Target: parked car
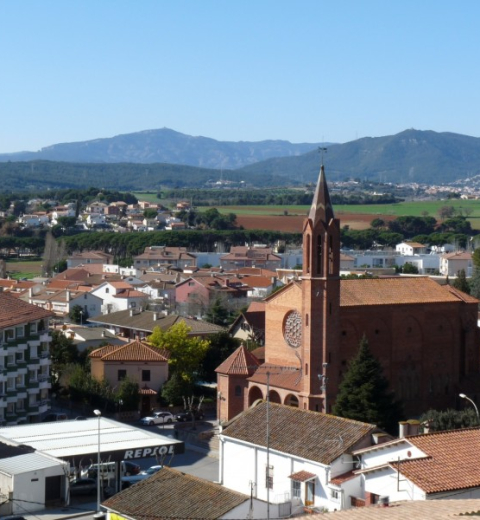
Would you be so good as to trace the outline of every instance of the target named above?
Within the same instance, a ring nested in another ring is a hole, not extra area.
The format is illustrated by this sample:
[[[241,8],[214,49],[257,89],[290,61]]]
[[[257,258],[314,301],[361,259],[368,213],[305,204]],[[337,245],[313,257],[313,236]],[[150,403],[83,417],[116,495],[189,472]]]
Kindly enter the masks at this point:
[[[68,420],[68,416],[64,413],[48,413],[42,420],[42,422],[52,422],[59,421]]]
[[[122,488],[128,487],[128,486],[145,479],[159,471],[163,467],[160,465],[155,465],[135,475],[121,478],[122,484]]]
[[[176,421],[181,422],[192,421],[193,419],[198,420],[202,420],[204,419],[204,415],[203,411],[199,410],[194,410],[190,411],[188,410],[184,410],[184,411],[175,415],[175,417]]]
[[[143,425],[150,425],[159,424],[172,423],[174,420],[174,416],[169,412],[164,412],[156,412],[150,416],[145,417],[140,420]]]
[[[81,478],[70,481],[70,494],[71,496],[95,494],[97,491],[97,480],[94,478]]]
[[[140,466],[132,462],[128,461],[120,461],[120,473],[121,477],[125,476],[129,476],[138,474],[141,470]],[[100,463],[101,474],[101,478],[105,480],[110,480],[115,479],[115,462]],[[97,475],[98,468],[98,464],[92,464],[86,468],[82,469],[81,474],[81,478],[91,478],[96,479]]]

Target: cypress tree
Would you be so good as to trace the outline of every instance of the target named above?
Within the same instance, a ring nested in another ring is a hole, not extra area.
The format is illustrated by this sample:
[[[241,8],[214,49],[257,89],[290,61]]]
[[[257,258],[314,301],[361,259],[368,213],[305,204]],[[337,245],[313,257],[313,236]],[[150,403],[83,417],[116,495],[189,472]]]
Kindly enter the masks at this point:
[[[333,408],[333,413],[338,416],[369,423],[374,424],[392,434],[396,433],[398,428],[398,422],[404,418],[401,403],[395,400],[393,393],[388,390],[388,381],[382,374],[383,369],[379,362],[370,351],[367,338],[364,336],[360,342],[358,354],[350,363],[339,389],[335,404]]]

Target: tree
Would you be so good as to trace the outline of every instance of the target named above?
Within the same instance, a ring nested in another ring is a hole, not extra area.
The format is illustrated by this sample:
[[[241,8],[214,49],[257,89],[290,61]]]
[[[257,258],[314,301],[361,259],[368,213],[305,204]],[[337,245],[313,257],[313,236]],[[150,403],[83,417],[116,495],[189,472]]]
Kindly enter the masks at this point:
[[[151,344],[157,347],[165,349],[169,351],[170,355],[168,362],[171,375],[176,374],[186,381],[193,382],[201,369],[202,362],[209,348],[209,341],[197,337],[193,337],[189,335],[191,328],[186,325],[184,320],[170,327],[167,331],[163,331],[160,327],[155,327],[152,334],[148,339]]]
[[[225,330],[210,337],[210,346],[202,363],[201,376],[204,381],[211,382],[216,382],[217,379],[215,369],[237,349],[240,345],[240,340],[231,336]]]
[[[473,271],[472,277],[470,279],[470,295],[478,299],[480,299],[480,269],[479,267],[475,267]]]
[[[130,411],[139,409],[139,403],[140,399],[139,390],[139,385],[137,381],[133,380],[126,376],[121,382],[117,393],[115,397],[117,402],[122,401],[122,410]]]
[[[80,305],[74,305],[71,309],[69,313],[69,317],[73,322],[78,323],[85,323],[85,321],[89,318],[88,311],[83,309]]]
[[[360,343],[357,356],[351,360],[347,371],[340,385],[339,390],[333,410],[334,414],[342,417],[374,424],[393,434],[397,430],[398,422],[403,419],[403,413],[401,405],[388,390],[388,380],[382,375],[383,370],[381,365],[370,351],[367,339],[364,335]]]
[[[372,220],[370,226],[373,228],[381,228],[385,227],[385,222],[383,219],[379,218],[376,218]]]
[[[455,208],[452,206],[442,206],[437,212],[440,218],[440,219],[444,220],[450,218],[452,218],[455,214]]]
[[[222,300],[218,296],[214,302],[207,310],[205,316],[205,320],[209,322],[217,325],[224,326],[232,322],[232,318],[231,314],[227,308],[223,304]]]
[[[457,274],[457,277],[452,284],[453,287],[467,294],[470,294],[470,286],[468,280],[467,282],[466,274],[464,269],[460,269]]]
[[[434,431],[440,431],[464,428],[478,426],[479,424],[478,416],[473,408],[467,408],[467,409],[459,411],[458,410],[448,409],[444,411],[430,410],[425,413],[420,417],[420,421],[423,425],[428,426],[429,430]]]
[[[418,267],[413,264],[409,262],[406,262],[403,266],[402,272],[405,274],[419,274],[419,272]]]
[[[184,396],[191,396],[194,390],[194,386],[192,382],[184,380],[178,373],[174,373],[169,379],[163,386],[161,394],[163,400],[167,403],[173,405],[179,405],[183,403]]]

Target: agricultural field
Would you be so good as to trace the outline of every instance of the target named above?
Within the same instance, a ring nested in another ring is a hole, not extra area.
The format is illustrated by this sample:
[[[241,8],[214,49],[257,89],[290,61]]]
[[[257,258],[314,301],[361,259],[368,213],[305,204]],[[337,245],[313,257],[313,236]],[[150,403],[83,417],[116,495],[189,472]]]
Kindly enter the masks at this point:
[[[42,270],[43,261],[40,260],[36,261],[30,261],[15,261],[13,262],[7,260],[6,265],[7,274],[12,278],[18,280],[24,278],[29,279],[41,276]]]
[[[438,210],[444,206],[452,206],[465,214],[469,213],[468,219],[471,223],[473,229],[480,230],[480,201],[472,200],[458,200],[454,199],[446,201],[429,201],[405,202],[394,204],[372,205],[334,205],[335,216],[340,219],[342,226],[348,225],[352,229],[362,230],[368,228],[373,219],[380,218],[386,221],[392,220],[399,216],[432,216],[438,219]],[[218,206],[217,209],[222,213],[235,213],[237,217],[237,223],[247,229],[259,229],[276,230],[288,232],[301,232],[304,220],[309,210],[309,206]],[[198,211],[205,211],[207,207],[200,207]]]

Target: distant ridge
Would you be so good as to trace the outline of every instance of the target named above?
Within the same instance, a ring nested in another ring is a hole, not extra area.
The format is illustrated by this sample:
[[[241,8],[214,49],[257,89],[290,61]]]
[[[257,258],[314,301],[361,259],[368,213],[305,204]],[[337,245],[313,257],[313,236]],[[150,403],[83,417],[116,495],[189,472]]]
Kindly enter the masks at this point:
[[[450,183],[480,175],[480,138],[447,132],[441,133],[409,129],[395,135],[375,138],[367,137],[346,143],[329,146],[324,158],[328,180],[342,180],[346,178],[358,178],[362,180],[373,180],[382,182],[399,183],[414,182],[428,184]],[[315,182],[318,176],[319,164],[319,156],[315,150],[298,157],[275,158],[244,167],[241,171],[261,175],[272,174],[292,178],[292,172],[302,176],[303,182]]]
[[[158,163],[179,164],[204,168],[223,169],[235,169],[274,157],[297,156],[317,148],[320,144],[312,143],[293,144],[287,141],[271,140],[256,142],[222,142],[210,138],[190,136],[167,128],[151,130],[80,142],[55,144],[44,148],[37,152],[21,152],[9,154],[0,154],[0,162],[42,160],[84,163],[140,163],[145,164]]]
[[[82,142],[59,144],[47,147],[38,152],[21,152],[13,154],[0,154],[0,178],[4,189],[36,189],[42,187],[54,187],[107,186],[113,183],[123,189],[156,189],[160,186],[204,186],[220,179],[243,182],[252,187],[297,186],[316,181],[320,166],[319,146],[327,146],[328,150],[324,157],[328,180],[356,179],[389,183],[449,184],[458,181],[467,184],[476,175],[480,181],[480,138],[447,132],[441,133],[411,129],[389,136],[372,138],[368,137],[342,144],[313,143],[293,144],[287,141],[237,142],[223,142],[203,137],[193,137],[168,129],[159,129]]]

